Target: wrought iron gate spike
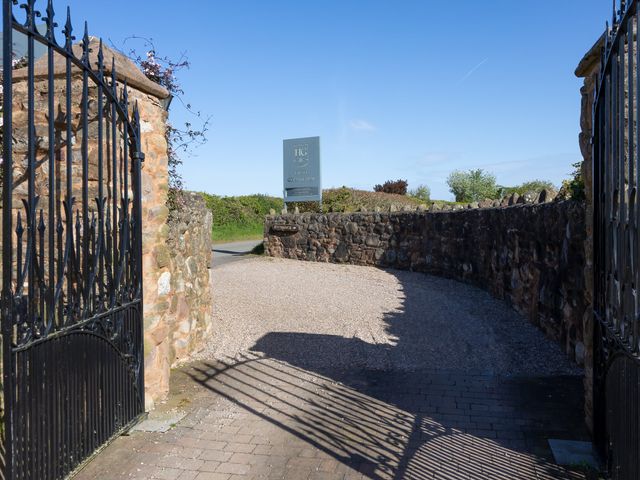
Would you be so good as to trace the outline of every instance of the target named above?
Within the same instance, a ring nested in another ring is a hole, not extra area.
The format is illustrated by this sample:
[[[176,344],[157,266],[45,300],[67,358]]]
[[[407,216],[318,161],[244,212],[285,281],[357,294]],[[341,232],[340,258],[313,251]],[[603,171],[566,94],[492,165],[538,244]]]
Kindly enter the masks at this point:
[[[71,20],[71,16],[70,7],[67,7],[67,17],[63,33],[65,37],[65,49],[70,53],[72,52],[72,48],[73,42],[76,38],[72,35],[73,31],[73,26]]]
[[[27,3],[22,4],[21,7],[25,10],[26,14],[25,22],[24,26],[31,31],[34,32],[36,31],[35,22],[35,18],[41,16],[40,12],[35,9],[36,0],[27,0]]]
[[[40,209],[40,214],[39,219],[38,230],[42,233],[44,233],[45,229],[46,229],[44,220],[44,216],[43,209]]]
[[[97,55],[98,67],[98,74],[101,80],[105,79],[104,78],[104,60],[103,43],[102,38],[100,38],[99,43],[99,47]],[[100,123],[102,120],[102,118],[99,118]]]
[[[117,84],[117,77],[115,60],[115,56],[112,57],[111,70],[111,80],[112,94],[114,99],[118,99]],[[114,108],[115,110],[115,104],[111,104]]]
[[[16,226],[16,230],[15,230],[18,236],[22,236],[24,229],[22,225],[22,218],[21,213],[19,210],[17,214]]]
[[[47,17],[44,19],[46,24],[47,28],[46,36],[49,41],[56,45],[57,45],[55,34],[55,29],[59,25],[54,21],[55,13],[53,5],[53,0],[48,0],[46,12]]]
[[[134,126],[136,131],[139,130],[140,126],[140,119],[139,112],[138,101],[137,98],[134,104],[133,115],[133,124]],[[139,132],[136,133],[139,135]]]
[[[126,78],[125,78],[123,83],[123,87],[121,93],[121,105],[124,111],[127,116],[129,115],[128,110],[129,106],[128,91],[128,82]]]
[[[82,39],[82,56],[81,61],[85,66],[89,66],[89,57],[90,49],[89,47],[90,43],[88,31],[88,22],[84,21],[84,31]]]

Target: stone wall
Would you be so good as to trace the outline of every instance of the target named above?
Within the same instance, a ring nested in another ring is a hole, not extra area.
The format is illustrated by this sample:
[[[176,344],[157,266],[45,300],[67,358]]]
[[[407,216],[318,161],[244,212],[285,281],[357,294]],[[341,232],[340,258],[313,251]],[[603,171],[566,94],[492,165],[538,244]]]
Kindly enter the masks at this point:
[[[561,343],[569,356],[581,365],[586,360],[583,333],[583,317],[586,310],[584,268],[585,212],[583,203],[568,201],[549,203],[493,208],[481,208],[447,212],[410,212],[284,215],[267,217],[265,228],[265,250],[270,256],[312,261],[356,264],[412,270],[447,277],[474,284],[507,301],[553,339]]]
[[[171,368],[179,361],[184,359],[199,347],[199,342],[210,329],[212,301],[209,270],[212,252],[211,239],[212,217],[202,198],[196,194],[185,193],[181,197],[181,208],[170,212],[161,226],[163,241],[148,248],[153,252],[145,272],[145,278],[149,283],[145,285],[145,293],[151,289],[152,300],[145,299],[145,336],[147,408],[152,408],[152,403],[164,397],[168,391]],[[148,279],[152,273],[154,279]]]
[[[212,298],[211,279],[212,241],[211,237],[213,218],[211,211],[207,208],[204,200],[199,194],[184,192],[177,201],[180,207],[169,214],[169,233],[167,245],[159,250],[157,258],[159,262],[168,266],[169,270],[163,274],[163,282],[160,286],[167,294],[172,322],[169,329],[171,333],[169,358],[173,366],[189,357],[189,354],[199,349],[202,341],[211,331],[212,323]]]

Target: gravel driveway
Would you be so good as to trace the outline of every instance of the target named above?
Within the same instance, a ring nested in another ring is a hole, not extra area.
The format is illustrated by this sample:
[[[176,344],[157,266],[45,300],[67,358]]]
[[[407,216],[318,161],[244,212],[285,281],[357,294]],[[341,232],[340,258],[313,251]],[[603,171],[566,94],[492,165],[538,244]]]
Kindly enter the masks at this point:
[[[257,353],[305,368],[352,368],[401,371],[426,370],[503,375],[532,376],[579,374],[580,370],[568,361],[558,345],[548,339],[535,327],[505,304],[480,289],[454,281],[411,272],[381,270],[368,267],[301,262],[288,260],[256,257],[245,261],[219,267],[214,276],[214,331],[200,359],[233,357],[245,352]]]

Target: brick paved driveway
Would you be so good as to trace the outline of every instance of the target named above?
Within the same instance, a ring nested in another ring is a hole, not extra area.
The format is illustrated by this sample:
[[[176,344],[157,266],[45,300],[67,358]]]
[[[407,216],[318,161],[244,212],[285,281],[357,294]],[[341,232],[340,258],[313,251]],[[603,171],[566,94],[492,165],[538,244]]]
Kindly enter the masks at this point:
[[[473,364],[489,360],[468,341],[458,362],[446,355],[460,355],[455,343],[439,349],[430,348],[447,336],[446,325],[461,330],[476,312],[491,312],[499,323],[506,324],[501,304],[466,286],[432,280],[412,274],[354,270],[340,270],[339,281],[363,283],[362,277],[371,276],[370,290],[391,281],[389,290],[402,293],[402,308],[383,306],[386,313],[375,320],[395,325],[393,342],[382,344],[313,331],[314,313],[307,302],[307,315],[296,318],[296,331],[263,320],[276,318],[282,305],[268,300],[275,292],[250,290],[250,304],[226,291],[221,301],[235,302],[234,312],[249,323],[238,326],[238,332],[254,335],[249,348],[193,363],[175,372],[172,379],[170,401],[158,411],[183,410],[187,415],[166,433],[139,432],[117,439],[79,474],[76,480],[149,479],[181,480],[326,479],[405,479],[496,480],[586,478],[583,474],[554,465],[547,441],[551,438],[580,440],[588,438],[582,422],[581,376],[555,373],[538,366],[516,364],[522,358],[530,362],[546,347],[531,340],[521,347],[530,357],[513,357],[513,369],[504,361],[513,353],[502,353],[502,363],[516,374],[505,374],[498,366],[489,374],[471,373]],[[217,269],[230,289],[253,281],[242,262]],[[347,304],[330,305],[344,298],[329,294],[318,303],[342,318],[355,318]],[[506,333],[488,323],[497,342],[520,344],[523,339],[508,339]],[[217,344],[234,345],[248,342],[243,340],[216,339]],[[323,267],[305,267],[313,290],[313,275]],[[256,275],[263,279],[271,267],[260,264]],[[442,298],[443,304],[434,303],[426,308],[427,299]],[[448,372],[442,364],[463,365]],[[432,352],[423,358],[413,358],[427,349]],[[300,298],[288,295],[288,302],[301,302]],[[371,357],[378,358],[371,366],[366,361]],[[413,368],[402,368],[409,359]],[[367,315],[377,316],[368,306]],[[222,312],[231,306],[219,305]]]
[[[537,479],[584,478],[553,465],[546,438],[580,439],[585,437],[579,408],[580,378],[564,377],[540,379],[513,379],[419,371],[399,374],[378,371],[334,372],[329,376],[311,373],[278,361],[247,355],[224,362],[204,362],[182,369],[174,378],[174,394],[190,412],[175,428],[166,433],[138,433],[118,439],[79,475],[77,479],[163,479],[167,480],[290,479]]]

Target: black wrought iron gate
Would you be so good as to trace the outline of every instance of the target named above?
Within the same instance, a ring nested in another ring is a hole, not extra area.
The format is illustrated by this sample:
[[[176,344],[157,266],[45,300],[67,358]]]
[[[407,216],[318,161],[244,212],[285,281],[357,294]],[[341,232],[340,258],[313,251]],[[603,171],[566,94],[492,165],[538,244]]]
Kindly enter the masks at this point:
[[[609,473],[613,479],[637,480],[640,476],[640,241],[639,233],[640,221],[640,46],[638,38],[638,1],[633,0],[614,5],[613,23],[605,32],[603,53],[594,107],[593,158],[594,214],[594,311],[596,323],[594,342],[594,405],[596,442],[607,461]]]
[[[76,45],[69,10],[60,33],[51,0],[38,11],[35,0],[3,0],[2,259],[2,336],[3,360],[5,479],[61,479],[70,475],[85,459],[137,419],[144,409],[142,341],[141,174],[140,124],[137,105],[130,105],[127,87],[119,82],[114,59],[106,58],[102,46],[88,36],[86,25],[80,42]],[[25,51],[14,52],[21,44]]]

